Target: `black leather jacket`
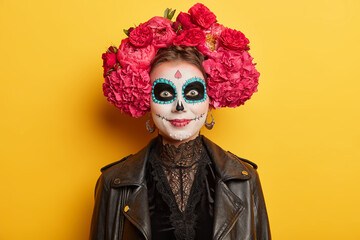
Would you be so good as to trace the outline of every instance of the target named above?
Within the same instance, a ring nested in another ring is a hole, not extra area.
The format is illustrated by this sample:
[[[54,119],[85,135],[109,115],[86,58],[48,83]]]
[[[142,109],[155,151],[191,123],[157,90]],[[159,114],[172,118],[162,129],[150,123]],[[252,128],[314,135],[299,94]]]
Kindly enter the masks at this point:
[[[150,141],[149,145],[135,155],[131,155],[117,162],[104,167],[96,185],[95,196],[95,203],[92,220],[90,238],[92,240],[114,240],[151,239],[151,230],[146,183],[145,168],[150,148],[154,141]],[[237,239],[246,240],[255,239],[262,240],[271,239],[267,213],[259,178],[256,170],[257,166],[249,161],[238,157],[222,149],[207,138],[203,137],[204,143],[210,158],[213,162],[216,170],[217,178],[215,190],[214,220],[213,239],[233,240]]]

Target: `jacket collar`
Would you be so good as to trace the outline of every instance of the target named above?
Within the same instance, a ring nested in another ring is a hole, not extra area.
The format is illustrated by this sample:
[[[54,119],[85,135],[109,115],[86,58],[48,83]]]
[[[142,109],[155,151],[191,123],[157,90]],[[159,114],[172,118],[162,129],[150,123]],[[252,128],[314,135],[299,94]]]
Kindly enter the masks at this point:
[[[125,159],[116,164],[116,169],[114,172],[117,174],[112,176],[113,180],[111,183],[111,187],[120,187],[124,186],[133,185],[139,186],[144,184],[145,182],[146,167],[146,163],[149,157],[150,151],[156,140],[156,137],[150,141],[148,145],[142,149],[138,153],[129,156]]]
[[[211,141],[207,138],[203,136],[203,140],[206,148],[208,152],[210,158],[213,162],[219,178],[223,181],[234,179],[249,179],[250,177],[247,169],[237,156],[229,152],[224,151],[223,149]]]
[[[130,155],[127,159],[116,164],[116,175],[112,177],[118,181],[112,181],[111,187],[118,187],[130,185],[135,185],[139,186],[145,183],[146,165],[149,155],[150,151],[154,144],[157,138],[153,138],[147,146],[134,155]],[[251,178],[247,171],[247,169],[241,161],[234,155],[230,153],[225,151],[206,137],[202,136],[205,147],[208,153],[210,158],[214,164],[217,176],[223,181],[234,179],[241,179],[245,180]]]
[[[232,154],[225,151],[205,137],[203,137],[205,147],[214,165],[217,177],[214,213],[215,218],[214,221],[214,239],[223,239],[226,235],[233,227],[235,223],[239,218],[244,208],[243,202],[240,198],[230,191],[224,182],[233,179],[241,179],[245,180],[250,178],[246,168],[239,158]],[[150,215],[149,214],[145,176],[146,172],[146,165],[149,155],[151,149],[156,140],[156,137],[144,148],[136,154],[130,156],[114,165],[116,174],[112,176],[111,185],[113,188],[124,186],[134,185],[139,187],[127,203],[130,208],[124,213],[126,217],[130,219],[143,234],[146,239],[151,239]],[[233,209],[230,211],[224,211],[224,209]]]

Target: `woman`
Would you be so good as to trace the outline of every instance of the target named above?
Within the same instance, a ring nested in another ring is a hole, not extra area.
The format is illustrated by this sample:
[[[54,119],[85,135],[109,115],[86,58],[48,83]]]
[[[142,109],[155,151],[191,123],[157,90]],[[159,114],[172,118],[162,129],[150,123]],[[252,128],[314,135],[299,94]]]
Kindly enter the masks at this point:
[[[249,98],[244,89],[256,89],[258,74],[251,62],[252,69],[236,66],[227,71],[226,90],[240,97],[229,100],[217,95],[221,87],[211,69],[216,67],[216,63],[221,63],[217,56],[230,53],[241,57],[243,67],[250,58],[246,58],[247,43],[240,49],[224,49],[225,43],[210,52],[203,38],[209,28],[225,31],[213,21],[205,31],[196,27],[197,20],[189,20],[195,27],[187,29],[185,18],[208,19],[213,15],[203,4],[196,4],[189,11],[189,16],[181,12],[175,23],[160,19],[150,20],[131,31],[129,38],[124,40],[118,49],[113,47],[103,56],[106,81],[104,85],[104,93],[108,100],[129,115],[137,117],[150,110],[153,121],[158,130],[158,136],[139,152],[103,168],[96,187],[95,202],[90,239],[271,239],[264,200],[255,164],[223,150],[208,139],[200,135],[200,129],[204,124],[211,129],[215,122],[205,123],[209,108],[240,105]],[[241,72],[241,77],[234,85],[243,85],[242,92],[230,82]],[[161,34],[168,36],[159,41],[158,30],[159,25],[163,27]],[[129,51],[133,53],[143,52],[139,58],[129,55]],[[172,29],[176,28],[176,22],[183,30],[176,32]],[[147,121],[147,129],[152,133],[154,129]],[[188,32],[194,29],[199,39],[195,39],[194,34]],[[205,11],[207,17],[201,16]],[[116,59],[110,62],[115,54]],[[152,46],[156,54],[154,58]],[[137,101],[137,106],[131,104]]]

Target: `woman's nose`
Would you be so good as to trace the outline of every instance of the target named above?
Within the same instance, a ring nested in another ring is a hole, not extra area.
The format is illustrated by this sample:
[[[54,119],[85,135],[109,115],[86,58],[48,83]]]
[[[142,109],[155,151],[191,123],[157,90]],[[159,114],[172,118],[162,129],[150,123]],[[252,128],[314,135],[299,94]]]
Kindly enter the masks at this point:
[[[176,107],[175,108],[177,112],[185,111],[184,110],[184,106],[181,100],[178,100],[176,104]]]

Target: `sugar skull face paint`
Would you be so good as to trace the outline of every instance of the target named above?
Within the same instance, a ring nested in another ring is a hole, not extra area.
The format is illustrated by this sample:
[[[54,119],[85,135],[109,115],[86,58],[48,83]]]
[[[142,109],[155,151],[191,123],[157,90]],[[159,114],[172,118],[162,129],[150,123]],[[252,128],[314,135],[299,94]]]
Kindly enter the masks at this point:
[[[160,78],[153,82],[152,87],[152,98],[155,103],[164,104],[172,103],[176,98],[177,97],[177,93],[175,85],[170,81],[162,78]]]
[[[207,97],[206,90],[206,85],[204,81],[200,78],[191,78],[184,84],[182,88],[182,92],[184,100],[188,103],[199,103],[205,101]]]
[[[154,81],[152,85],[152,100],[156,103],[165,104],[172,103],[176,99],[177,95],[177,91],[175,85],[170,81],[166,79],[161,78]],[[207,97],[206,90],[206,86],[204,81],[200,78],[191,78],[185,82],[185,83],[182,87],[182,95],[185,102],[190,103],[197,103],[205,101]],[[176,75],[175,73],[175,78],[177,78]]]
[[[180,142],[194,139],[199,133],[200,129],[204,124],[209,107],[209,100],[206,91],[206,87],[203,75],[197,67],[189,63],[182,61],[164,62],[155,67],[150,74],[150,78],[152,83],[152,95],[150,103],[152,117],[154,122],[163,138],[171,141],[175,140]]]

